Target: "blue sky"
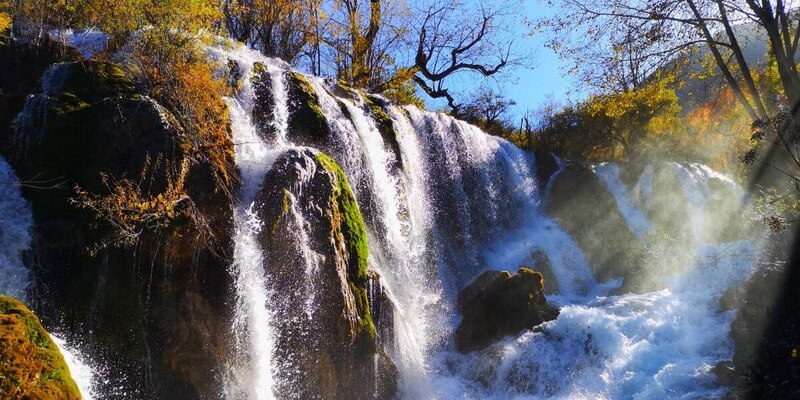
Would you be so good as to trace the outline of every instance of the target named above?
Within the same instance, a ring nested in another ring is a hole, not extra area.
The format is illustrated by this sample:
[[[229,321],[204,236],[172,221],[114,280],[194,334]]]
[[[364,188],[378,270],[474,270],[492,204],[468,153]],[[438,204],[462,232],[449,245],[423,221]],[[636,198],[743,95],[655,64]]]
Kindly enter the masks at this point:
[[[477,74],[465,74],[452,81],[450,86],[468,92],[482,83],[495,89],[516,102],[511,114],[518,116],[529,110],[535,110],[550,98],[563,104],[571,100],[580,100],[583,95],[580,91],[576,91],[577,86],[575,78],[566,74],[570,67],[568,63],[563,62],[553,51],[545,46],[547,39],[545,32],[533,36],[528,33],[529,28],[521,24],[511,24],[517,51],[526,56],[521,65],[497,78],[488,80]],[[529,20],[535,20],[549,15],[553,12],[545,2],[538,0],[525,0],[521,13]],[[433,101],[428,104],[434,108],[445,107],[446,102]]]

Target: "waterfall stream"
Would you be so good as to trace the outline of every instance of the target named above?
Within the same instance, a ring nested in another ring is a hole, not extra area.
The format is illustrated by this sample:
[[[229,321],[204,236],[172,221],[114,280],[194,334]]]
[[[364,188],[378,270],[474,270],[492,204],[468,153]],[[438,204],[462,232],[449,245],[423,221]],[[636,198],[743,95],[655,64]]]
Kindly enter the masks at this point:
[[[443,115],[406,107],[387,107],[398,144],[397,154],[385,142],[364,98],[357,94],[349,98],[334,96],[321,79],[309,78],[333,136],[332,154],[341,164],[365,213],[369,237],[371,267],[380,274],[382,285],[396,308],[389,352],[400,373],[400,393],[403,398],[503,398],[514,397],[603,398],[654,398],[682,393],[691,396],[716,396],[723,392],[710,371],[716,362],[730,358],[731,346],[727,333],[733,313],[718,313],[716,301],[726,288],[747,276],[752,267],[756,246],[748,241],[724,244],[698,244],[693,267],[664,278],[664,290],[641,294],[607,295],[619,282],[597,282],[578,244],[543,211],[543,197],[553,182],[537,183],[533,156],[470,125]],[[561,316],[548,324],[544,333],[529,332],[503,341],[482,352],[464,355],[454,351],[450,340],[459,318],[453,310],[456,292],[484,269],[515,270],[519,265],[534,265],[536,252],[545,254],[559,289],[551,300],[563,307]],[[237,236],[237,278],[248,287],[238,287],[241,317],[249,323],[236,328],[248,332],[250,371],[256,389],[248,398],[270,398],[276,366],[271,359],[270,298],[261,266],[264,261],[252,238],[259,224],[249,215],[250,226]],[[237,146],[237,161],[243,173],[245,187],[237,217],[241,219],[271,162],[291,145],[284,138],[268,145],[251,134],[257,130],[249,119],[252,95],[247,82],[239,96],[230,100]],[[638,238],[649,230],[649,221],[636,206],[652,194],[652,167],[645,170],[636,188],[628,188],[619,180],[619,166],[608,164],[597,166],[596,175],[613,196],[624,218]],[[287,95],[279,73],[272,73],[272,92],[277,95],[273,120],[282,122],[288,115],[280,101]],[[304,242],[302,212],[292,209],[299,235],[294,240]],[[303,261],[307,269],[314,269],[313,253]],[[286,67],[260,60],[274,70]],[[716,283],[709,288],[700,283],[710,280]],[[659,273],[655,264],[646,273]],[[698,212],[691,215],[693,221],[703,216]],[[709,171],[691,182],[711,176]],[[241,58],[240,66],[254,61]],[[256,276],[247,271],[258,266]],[[313,296],[313,285],[305,289]],[[668,355],[682,354],[679,360]]]
[[[276,337],[272,329],[272,295],[268,288],[264,267],[265,259],[256,237],[262,223],[252,209],[255,196],[272,164],[283,151],[287,123],[286,98],[279,95],[285,93],[280,77],[283,66],[277,67],[274,61],[261,56],[258,52],[241,48],[228,51],[221,51],[211,48],[210,53],[221,60],[233,59],[242,69],[242,86],[237,96],[226,99],[231,115],[231,126],[236,154],[236,163],[242,178],[242,189],[234,212],[235,235],[234,260],[231,269],[235,281],[236,301],[233,332],[235,336],[237,353],[226,374],[224,393],[226,398],[270,399],[274,397],[276,366],[273,361]],[[274,78],[271,83],[276,88],[273,122],[280,140],[274,145],[265,142],[252,119],[255,95],[251,80],[254,62],[261,62],[266,65]]]
[[[716,398],[726,394],[712,370],[719,363],[732,359],[733,345],[728,333],[736,311],[720,311],[719,301],[725,292],[749,277],[757,267],[760,245],[756,239],[737,238],[724,241],[709,233],[720,197],[713,192],[722,186],[738,201],[745,193],[730,179],[701,164],[670,163],[646,165],[634,185],[622,181],[623,166],[608,162],[593,167],[594,176],[610,196],[625,224],[640,242],[634,250],[645,252],[635,272],[656,283],[654,289],[640,293],[621,293],[622,276],[605,281],[595,276],[589,248],[581,249],[579,235],[544,210],[558,176],[570,173],[564,160],[556,158],[556,169],[547,182],[538,182],[536,156],[474,126],[441,113],[427,112],[411,106],[383,105],[380,97],[337,91],[324,78],[306,77],[330,131],[324,150],[341,165],[366,223],[370,275],[367,283],[371,301],[384,296],[392,302],[390,332],[377,331],[378,340],[397,368],[400,399],[465,399],[546,398],[597,399]],[[227,103],[241,184],[234,207],[233,258],[228,270],[233,280],[231,351],[220,374],[223,384],[216,396],[231,400],[256,400],[303,396],[292,391],[292,385],[304,379],[303,362],[281,346],[287,333],[300,335],[298,342],[315,339],[321,295],[320,271],[327,257],[312,244],[309,208],[318,207],[313,201],[302,202],[319,164],[303,151],[294,159],[297,176],[280,205],[290,250],[282,249],[304,279],[293,288],[302,310],[293,311],[279,291],[271,250],[258,237],[264,227],[255,202],[276,161],[289,151],[309,149],[292,142],[289,65],[238,45],[210,45],[205,51],[227,75],[232,62],[238,68]],[[487,269],[514,271],[523,266],[548,272],[549,300],[561,309],[559,318],[466,355],[456,351],[453,338],[462,317],[456,310],[457,293]],[[0,222],[0,292],[25,300],[33,278],[24,256],[32,245],[33,216],[10,166],[0,157]],[[663,239],[650,205],[671,190],[682,203],[675,206],[687,215],[682,237]],[[54,336],[85,398],[91,398],[96,366],[73,346],[75,338],[61,333]],[[28,97],[28,114],[59,84],[59,63],[45,72],[42,95]],[[92,48],[106,44],[89,30],[80,34],[65,31],[60,38],[71,43],[83,37]],[[270,105],[259,104],[258,85],[268,85]],[[671,174],[676,187],[664,188],[658,174]],[[16,125],[31,124],[31,115],[20,113]],[[268,109],[267,121],[257,122],[256,113]],[[347,272],[338,270],[347,291]],[[374,115],[376,100],[385,116]],[[393,139],[382,129],[390,123]],[[379,370],[377,353],[372,373]]]

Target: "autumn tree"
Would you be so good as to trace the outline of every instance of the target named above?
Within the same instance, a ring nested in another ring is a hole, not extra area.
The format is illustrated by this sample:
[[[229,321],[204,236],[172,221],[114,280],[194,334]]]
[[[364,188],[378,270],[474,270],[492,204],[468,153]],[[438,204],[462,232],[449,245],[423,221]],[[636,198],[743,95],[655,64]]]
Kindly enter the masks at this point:
[[[319,33],[316,29],[316,24],[319,19],[321,1],[307,0],[224,0],[223,7],[226,29],[233,39],[247,44],[257,49],[268,56],[281,58],[289,62],[294,62],[303,53],[306,46],[310,44]]]
[[[652,77],[640,87],[626,91],[592,96],[583,102],[567,107],[561,111],[546,117],[540,125],[536,147],[550,150],[572,159],[592,162],[601,161],[635,159],[643,152],[658,146],[659,142],[671,134],[683,134],[682,131],[672,132],[682,126],[679,120],[680,107],[672,82],[672,75],[662,77]]]
[[[766,36],[777,66],[782,90],[792,103],[800,99],[800,84],[795,63],[799,38],[797,13],[783,1],[729,0],[665,0],[642,2],[627,0],[567,0],[562,4],[567,11],[543,23],[555,31],[551,46],[567,57],[583,64],[583,60],[573,56],[589,48],[590,69],[601,64],[601,72],[612,68],[619,61],[616,57],[620,49],[635,49],[623,53],[631,58],[622,61],[636,64],[636,70],[642,71],[641,77],[700,49],[707,52],[713,57],[716,68],[753,120],[769,118],[767,100],[758,89],[753,65],[747,60],[743,50],[744,43],[749,39],[743,33],[747,24],[754,25]],[[560,32],[564,30],[579,32],[566,42]]]

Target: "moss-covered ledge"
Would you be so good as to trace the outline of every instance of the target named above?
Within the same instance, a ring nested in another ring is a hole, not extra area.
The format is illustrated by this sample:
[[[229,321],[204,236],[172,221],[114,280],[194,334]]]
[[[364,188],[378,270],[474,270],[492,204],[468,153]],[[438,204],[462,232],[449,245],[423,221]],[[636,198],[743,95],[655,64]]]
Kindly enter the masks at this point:
[[[290,135],[299,143],[310,145],[319,145],[326,142],[331,132],[329,127],[317,93],[308,78],[298,72],[290,71],[287,75],[289,105],[290,115],[289,119]]]
[[[0,294],[0,393],[14,399],[51,399],[66,400],[81,399],[81,395],[56,344],[52,340],[37,318],[27,307],[17,300]]]
[[[369,352],[374,352],[376,348],[376,329],[371,315],[367,287],[369,278],[368,263],[368,246],[366,229],[362,215],[344,172],[337,162],[325,153],[318,152],[314,155],[317,161],[333,178],[333,188],[331,196],[331,207],[332,211],[331,226],[331,235],[334,240],[340,233],[344,240],[344,249],[339,249],[343,258],[347,259],[349,285],[355,299],[355,304],[358,316],[357,321],[357,327],[354,337],[358,346]]]

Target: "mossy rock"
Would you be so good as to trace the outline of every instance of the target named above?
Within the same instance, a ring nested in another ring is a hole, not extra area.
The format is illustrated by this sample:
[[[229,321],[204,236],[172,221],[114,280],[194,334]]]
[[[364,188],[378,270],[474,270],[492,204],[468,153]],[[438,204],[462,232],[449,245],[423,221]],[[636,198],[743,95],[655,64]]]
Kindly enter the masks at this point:
[[[277,388],[282,397],[315,398],[371,398],[378,391],[382,398],[393,396],[396,379],[391,361],[379,346],[376,329],[381,323],[372,316],[373,303],[382,300],[370,298],[370,280],[379,279],[368,270],[369,251],[366,228],[362,214],[343,170],[333,158],[319,151],[306,148],[288,151],[275,161],[255,199],[255,209],[264,227],[258,236],[269,262],[264,264],[274,278],[272,283],[281,296],[274,312],[282,316],[277,324],[278,359],[297,366],[302,376],[288,372],[285,378],[294,383]],[[310,250],[318,263],[312,276],[296,261],[308,257]],[[303,225],[298,226],[297,212],[302,215]],[[305,234],[298,236],[297,229],[303,229]],[[309,280],[314,289],[309,291]]]
[[[46,39],[40,44],[21,43],[9,37],[0,38],[0,89],[0,146],[7,158],[14,153],[7,152],[10,148],[8,145],[13,134],[12,122],[19,112],[23,109],[28,95],[40,91],[40,79],[42,75],[53,63],[81,59],[80,54],[72,48],[66,47],[56,41]]]
[[[559,226],[577,242],[587,261],[594,269],[595,276],[602,281],[622,277],[628,282],[638,273],[638,267],[641,263],[642,244],[630,229],[619,209],[615,199],[591,169],[581,166],[569,165],[556,177],[546,204],[546,211],[558,222]]]
[[[558,316],[559,310],[548,303],[544,294],[544,277],[538,272],[522,266],[514,275],[506,271],[485,271],[458,294],[457,309],[464,317],[456,331],[455,341],[457,349],[461,352],[480,350],[507,335],[513,335],[554,319]]]
[[[81,399],[81,395],[57,346],[52,340],[35,315],[22,303],[8,296],[0,295],[0,390],[7,398],[68,400]]]
[[[26,186],[23,193],[31,203],[36,224],[35,274],[46,290],[35,297],[51,305],[41,316],[45,322],[57,319],[66,326],[94,330],[88,342],[109,361],[111,373],[127,373],[124,382],[108,382],[140,398],[194,398],[213,397],[218,385],[215,369],[220,368],[232,311],[224,299],[230,298],[230,276],[227,272],[232,252],[232,203],[216,181],[214,162],[186,149],[185,133],[176,117],[153,99],[139,95],[133,81],[119,65],[94,60],[53,65],[45,87],[34,97],[43,101],[32,103],[25,136],[17,141],[13,161],[21,180],[41,180],[61,183],[48,191]],[[88,192],[103,196],[110,192],[100,173],[115,179],[126,177],[138,182],[145,166],[149,164],[145,192],[153,197],[164,193],[171,169],[189,159],[189,170],[183,185],[189,204],[203,216],[200,229],[197,220],[187,217],[173,218],[167,227],[142,233],[134,248],[97,247],[107,242],[113,226],[89,211],[71,205],[76,184]],[[206,225],[213,230],[214,242],[197,239]],[[232,141],[221,145],[233,161]]]
[[[328,142],[331,132],[323,110],[320,105],[319,97],[314,88],[305,76],[297,72],[292,71],[287,74],[288,95],[290,116],[289,117],[289,135],[291,140],[297,144],[320,147]]]
[[[74,97],[91,104],[101,101],[110,97],[132,96],[137,94],[136,88],[132,78],[128,75],[120,65],[110,62],[90,60],[85,60],[77,62],[54,65],[49,72],[61,76],[53,78],[52,86],[45,89],[46,94]]]
[[[386,146],[393,152],[398,167],[402,169],[402,155],[399,143],[398,143],[393,121],[389,116],[387,110],[389,104],[383,99],[377,96],[371,95],[365,95],[364,98],[369,114],[374,120]]]
[[[334,226],[339,225],[344,238],[349,256],[349,275],[351,280],[360,285],[365,285],[369,277],[367,264],[368,256],[368,246],[366,229],[362,215],[344,172],[337,162],[325,153],[317,152],[316,159],[325,170],[333,176],[333,182],[332,201],[335,206],[332,221]]]

